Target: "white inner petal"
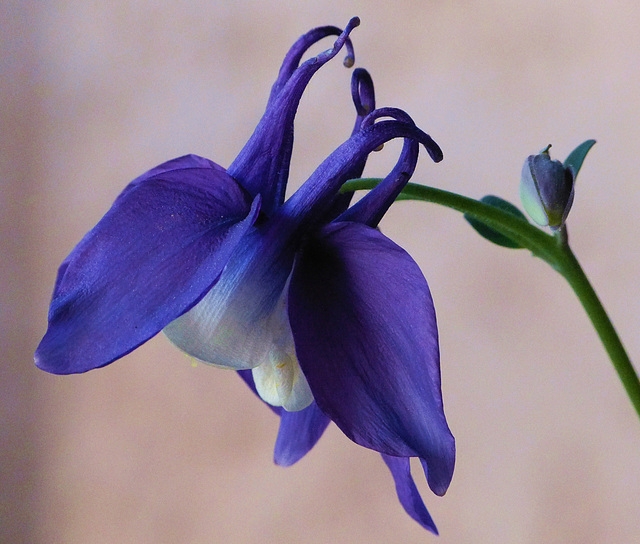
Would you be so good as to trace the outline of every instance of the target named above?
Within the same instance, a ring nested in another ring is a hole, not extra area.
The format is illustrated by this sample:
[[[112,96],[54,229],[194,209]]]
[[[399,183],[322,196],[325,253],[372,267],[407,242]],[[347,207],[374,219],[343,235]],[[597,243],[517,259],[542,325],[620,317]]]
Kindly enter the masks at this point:
[[[279,254],[267,253],[261,249],[259,236],[253,233],[242,248],[231,257],[219,280],[198,304],[165,327],[164,332],[176,346],[193,357],[207,363],[239,370],[252,368],[268,361],[274,340],[271,325],[273,311],[283,311],[278,302],[284,290],[289,272],[285,266],[277,267]]]
[[[306,408],[313,400],[313,395],[297,360],[293,338],[288,320],[286,295],[283,295],[278,303],[278,309],[272,315],[270,321],[270,329],[273,335],[273,341],[268,360],[253,369],[253,376],[256,389],[263,400],[274,406],[280,406],[289,411],[297,411]]]
[[[187,354],[205,363],[237,370],[253,368],[256,387],[262,398],[270,404],[294,411],[303,409],[313,401],[313,396],[297,361],[293,339],[288,319],[287,300],[289,270],[284,263],[288,262],[275,247],[265,247],[258,233],[254,232],[240,250],[230,259],[219,280],[197,305],[162,329],[170,341]]]

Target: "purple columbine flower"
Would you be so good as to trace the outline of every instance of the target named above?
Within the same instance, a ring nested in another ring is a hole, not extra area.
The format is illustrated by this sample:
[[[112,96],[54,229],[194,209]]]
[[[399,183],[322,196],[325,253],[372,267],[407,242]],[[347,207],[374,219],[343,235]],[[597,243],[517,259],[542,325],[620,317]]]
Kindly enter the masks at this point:
[[[343,32],[333,26],[316,28],[300,38],[286,56],[259,125],[229,169],[192,154],[162,164],[130,182],[98,224],[78,244],[60,266],[50,308],[48,329],[36,352],[36,365],[55,374],[79,373],[105,366],[135,349],[162,330],[176,346],[201,361],[238,370],[245,382],[282,417],[273,459],[282,466],[293,464],[311,449],[331,420],[354,442],[381,453],[394,478],[399,499],[405,510],[425,528],[438,533],[411,476],[409,458],[419,457],[432,491],[444,495],[453,474],[455,445],[444,416],[440,384],[439,353],[435,313],[427,282],[411,257],[375,227],[414,171],[420,142],[436,162],[442,159],[441,149],[404,112],[391,108],[375,109],[372,81],[365,70],[355,70],[351,88],[358,117],[351,137],[336,149],[286,202],[284,198],[293,143],[293,120],[302,94],[312,75],[346,45],[348,53],[346,65],[354,64],[349,34],[359,21],[353,18]],[[338,193],[345,180],[360,176],[369,154],[394,137],[405,139],[397,165],[377,188],[349,208],[351,196]],[[328,35],[339,35],[332,48],[301,64],[301,58],[311,45]]]

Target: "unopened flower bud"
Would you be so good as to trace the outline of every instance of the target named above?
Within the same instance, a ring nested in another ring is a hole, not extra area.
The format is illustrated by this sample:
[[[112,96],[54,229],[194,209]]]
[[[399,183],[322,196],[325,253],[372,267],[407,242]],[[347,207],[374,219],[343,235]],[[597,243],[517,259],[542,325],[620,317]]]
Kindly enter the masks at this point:
[[[570,168],[565,168],[560,161],[551,160],[549,153],[550,145],[539,154],[529,156],[523,166],[520,187],[520,195],[522,203],[527,212],[534,222],[541,226],[550,226],[554,231],[564,224],[574,199],[574,177]]]

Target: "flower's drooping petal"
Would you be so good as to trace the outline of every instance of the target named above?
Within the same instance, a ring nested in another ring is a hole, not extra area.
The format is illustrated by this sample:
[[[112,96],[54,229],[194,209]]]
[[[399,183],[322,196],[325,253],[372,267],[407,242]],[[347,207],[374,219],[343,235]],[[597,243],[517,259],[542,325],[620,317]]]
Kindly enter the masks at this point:
[[[314,402],[303,410],[294,412],[282,411],[280,425],[274,452],[274,461],[277,465],[286,467],[294,464],[307,454],[316,444],[331,420],[318,408],[317,404]]]
[[[422,143],[435,161],[441,160],[442,152],[430,136],[419,129],[412,123],[400,121],[383,121],[365,128],[353,135],[333,152],[316,170],[310,177],[278,210],[278,219],[271,223],[276,230],[282,227],[278,223],[284,221],[290,229],[316,223],[330,208],[340,187],[346,180],[345,175],[351,170],[353,163],[364,159],[376,148],[392,139],[400,137],[412,139]]]
[[[339,36],[343,33],[342,29],[334,26],[325,26],[312,29],[297,40],[290,49],[284,59],[277,78],[272,87],[268,104],[271,104],[278,96],[286,84],[298,67],[303,56],[308,50],[312,46],[324,38],[332,35]],[[347,53],[343,63],[348,68],[354,65],[355,59],[353,47],[350,39],[348,37],[345,42]]]
[[[369,73],[363,68],[357,68],[352,75],[351,87],[353,100],[357,115],[352,134],[353,135],[361,130],[362,122],[369,113],[375,110],[375,93],[372,79]],[[334,201],[330,209],[327,213],[327,222],[338,216],[348,208],[353,196],[353,192],[346,193],[338,193],[335,197]],[[359,160],[355,161],[350,169],[344,173],[344,182],[361,177],[366,164],[367,156],[365,156]]]
[[[231,257],[218,282],[193,308],[165,327],[164,332],[175,345],[193,357],[208,363],[238,370],[251,368],[289,358],[295,351],[286,313],[285,293],[284,289],[292,268],[295,251],[295,247],[287,243],[286,232],[278,231],[265,234],[263,227],[257,227],[247,234],[242,244]]]
[[[455,445],[444,416],[440,384],[439,353],[435,312],[427,284],[418,266],[405,251],[376,230],[361,224],[344,222],[328,224],[309,240],[296,261],[289,288],[289,316],[299,362],[319,407],[356,443],[389,455],[423,458],[428,465],[428,484],[437,495],[445,492],[452,477],[455,454]]]
[[[296,463],[314,447],[330,422],[329,418],[318,408],[315,401],[301,411],[287,411],[280,407],[274,406],[264,401],[260,396],[256,388],[253,377],[253,370],[239,370],[238,374],[258,397],[275,413],[281,417],[279,430],[274,449],[274,463],[280,466],[287,467]]]
[[[418,156],[418,142],[407,138],[404,143],[400,158],[391,173],[373,190],[353,206],[339,216],[338,221],[351,221],[363,223],[372,227],[376,227],[388,209],[411,177],[416,167]],[[413,123],[412,119],[404,111],[393,108],[383,108],[374,112],[365,119],[363,126],[368,126],[375,119],[382,116],[389,116],[408,123]]]
[[[232,252],[253,224],[258,212],[258,201],[252,207],[244,191],[220,166],[200,157],[186,156],[161,165],[133,181],[121,194],[107,213],[73,250],[60,268],[50,308],[48,329],[36,352],[36,364],[46,371],[62,374],[82,372],[106,365],[129,352],[159,332],[164,326],[194,305],[218,279]]]
[[[266,111],[248,142],[228,169],[229,174],[235,179],[252,195],[260,194],[262,198],[262,210],[269,216],[283,202],[288,175],[293,143],[293,122],[301,96],[308,83],[317,70],[336,55],[346,42],[349,34],[359,23],[359,19],[353,17],[332,48],[305,62],[285,78],[291,67],[285,68],[285,76],[275,84],[282,88],[271,96]]]
[[[407,513],[424,528],[438,535],[438,531],[432,518],[425,506],[411,474],[410,459],[405,457],[397,457],[381,454],[394,479],[398,498]]]

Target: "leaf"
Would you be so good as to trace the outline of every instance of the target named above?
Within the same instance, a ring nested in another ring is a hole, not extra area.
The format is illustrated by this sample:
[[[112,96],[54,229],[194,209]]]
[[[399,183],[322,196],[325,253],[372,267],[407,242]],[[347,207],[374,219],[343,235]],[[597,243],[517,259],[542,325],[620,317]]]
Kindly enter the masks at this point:
[[[520,244],[489,226],[480,220],[465,213],[464,217],[477,232],[486,239],[500,246],[514,249],[523,248]],[[528,222],[525,216],[516,206],[501,198],[493,195],[488,195],[479,200],[481,202],[493,206],[506,212],[518,218]]]
[[[564,161],[564,167],[568,168],[572,171],[574,182],[587,154],[596,142],[596,140],[591,139],[584,142],[574,149]]]

